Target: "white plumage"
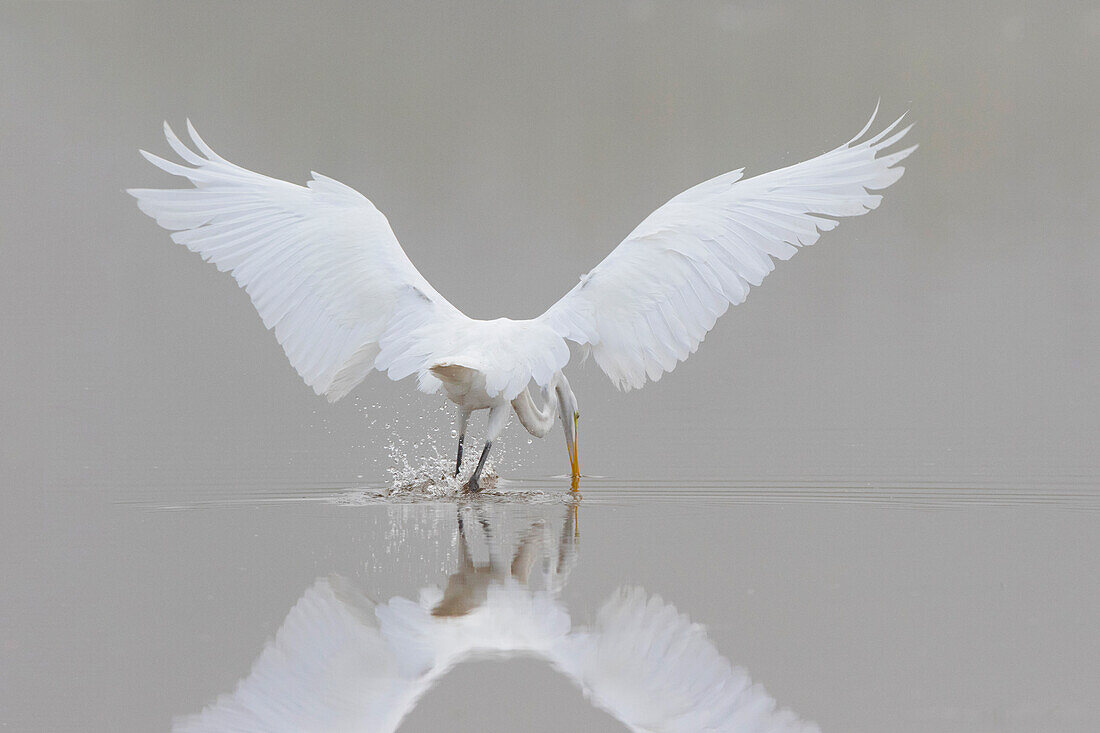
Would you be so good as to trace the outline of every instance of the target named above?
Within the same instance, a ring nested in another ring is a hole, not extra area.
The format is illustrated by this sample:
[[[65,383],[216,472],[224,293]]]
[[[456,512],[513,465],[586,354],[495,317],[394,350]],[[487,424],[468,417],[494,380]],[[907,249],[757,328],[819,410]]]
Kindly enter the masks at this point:
[[[186,147],[165,122],[165,134],[173,150],[194,167],[180,165],[143,151],[143,155],[157,167],[190,180],[195,189],[130,189],[140,208],[165,228],[173,231],[172,238],[232,275],[249,294],[266,327],[273,329],[289,360],[307,384],[330,401],[339,400],[376,368],[397,381],[416,373],[422,390],[435,393],[441,385],[429,370],[433,364],[454,362],[485,373],[489,395],[513,399],[532,379],[542,386],[568,361],[569,351],[562,338],[540,321],[478,320],[467,318],[436,291],[410,263],[383,214],[365,197],[339,182],[316,173],[304,187],[251,172],[221,158],[203,142],[189,122],[188,131],[201,156]]]
[[[751,285],[758,285],[774,267],[773,258],[787,260],[802,246],[814,245],[821,233],[837,227],[836,217],[859,216],[877,207],[882,197],[867,191],[884,189],[899,179],[905,169],[895,165],[912,152],[916,146],[879,158],[876,153],[901,139],[911,126],[886,137],[901,122],[900,118],[883,132],[857,145],[871,122],[851,141],[814,159],[752,178],[742,179],[743,169],[726,173],[685,191],[654,211],[609,255],[540,318],[566,339],[591,346],[596,362],[619,389],[641,388],[648,378],[654,382],[693,352],[728,306],[743,303]]]
[[[618,388],[628,390],[657,379],[693,353],[722,312],[746,299],[750,285],[759,285],[778,259],[784,260],[837,225],[837,218],[860,215],[879,206],[878,191],[894,183],[905,171],[899,164],[916,146],[885,155],[878,154],[898,142],[911,127],[896,130],[902,119],[860,143],[875,117],[851,141],[811,160],[745,180],[737,169],[682,192],[652,213],[616,248],[561,299],[538,318],[481,320],[467,318],[424,279],[402,250],[386,218],[367,198],[337,181],[317,174],[303,187],[246,170],[217,155],[187,122],[195,153],[164,124],[169,144],[189,167],[141,151],[155,166],[191,181],[191,189],[130,189],[141,209],[172,233],[172,238],[232,275],[248,293],[268,329],[273,329],[291,364],[314,391],[335,402],[376,369],[396,380],[416,374],[421,391],[436,392],[450,378],[446,395],[460,406],[462,427],[471,409],[501,410],[519,397],[515,410],[534,409],[526,395],[530,382],[559,392],[556,417],[577,416],[575,399],[560,372],[571,357],[567,341],[590,348],[596,362]],[[576,476],[575,427],[565,427]],[[524,424],[545,424],[547,415],[520,414]],[[487,445],[503,427],[505,419],[491,420]]]

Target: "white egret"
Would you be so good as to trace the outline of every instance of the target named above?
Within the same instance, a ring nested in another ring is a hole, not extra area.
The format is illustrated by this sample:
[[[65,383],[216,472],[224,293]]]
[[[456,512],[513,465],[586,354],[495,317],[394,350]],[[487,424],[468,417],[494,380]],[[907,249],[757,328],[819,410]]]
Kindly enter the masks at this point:
[[[246,170],[217,155],[187,122],[195,152],[164,125],[169,146],[189,165],[181,165],[142,151],[146,159],[166,172],[189,179],[193,189],[130,189],[140,208],[172,233],[172,238],[232,275],[248,294],[268,329],[273,329],[291,364],[308,385],[334,403],[376,369],[397,380],[416,374],[420,391],[441,391],[458,406],[458,476],[469,413],[489,409],[487,434],[479,462],[466,486],[475,492],[489,450],[509,419],[509,404],[530,434],[543,438],[560,418],[574,478],[579,476],[577,445],[578,403],[562,371],[570,357],[569,341],[585,348],[618,389],[629,390],[659,378],[693,353],[722,312],[746,299],[750,285],[758,285],[774,266],[837,225],[836,218],[861,215],[878,206],[882,196],[871,192],[888,187],[904,173],[900,163],[916,146],[880,156],[912,127],[896,130],[904,117],[862,143],[875,115],[851,141],[810,160],[744,180],[740,169],[715,177],[677,195],[655,211],[563,297],[536,319],[469,319],[437,292],[411,264],[383,214],[366,198],[346,185],[316,173],[304,187]],[[533,381],[549,399],[541,407],[529,392]]]

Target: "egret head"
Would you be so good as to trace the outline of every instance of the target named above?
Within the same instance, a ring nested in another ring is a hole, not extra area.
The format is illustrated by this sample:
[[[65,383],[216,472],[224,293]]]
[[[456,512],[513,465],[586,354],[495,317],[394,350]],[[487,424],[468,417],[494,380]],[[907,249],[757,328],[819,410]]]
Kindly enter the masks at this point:
[[[567,449],[570,460],[573,479],[580,476],[578,459],[577,430],[579,418],[579,410],[575,396],[564,374],[559,371],[555,374],[554,389],[559,403],[559,414],[564,430]]]

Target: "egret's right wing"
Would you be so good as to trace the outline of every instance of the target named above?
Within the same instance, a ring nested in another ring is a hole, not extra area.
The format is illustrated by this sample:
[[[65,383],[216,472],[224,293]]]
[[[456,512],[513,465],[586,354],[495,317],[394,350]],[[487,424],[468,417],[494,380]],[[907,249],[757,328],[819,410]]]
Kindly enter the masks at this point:
[[[368,199],[346,185],[316,173],[305,187],[255,173],[224,160],[206,145],[188,122],[188,129],[198,154],[183,144],[165,123],[165,134],[173,150],[193,168],[141,151],[151,163],[171,174],[187,178],[195,188],[171,189],[129,189],[141,209],[173,233],[172,238],[232,275],[249,294],[266,327],[273,330],[292,365],[314,391],[336,402],[360,382],[373,369],[385,370],[395,380],[427,368],[413,356],[429,353],[433,344],[415,342],[446,328],[447,323],[469,321],[427,282],[406,256],[385,217]]]
[[[878,154],[904,137],[908,127],[890,135],[901,120],[864,142],[855,143],[870,127],[871,121],[853,140],[813,159],[741,181],[742,170],[732,171],[688,189],[654,211],[626,239],[539,319],[562,337],[590,347],[598,365],[620,389],[640,388],[648,379],[655,380],[692,354],[720,315],[746,298],[750,285],[758,285],[773,268],[773,258],[787,260],[801,247],[815,243],[822,232],[837,227],[837,218],[864,214],[878,205],[882,197],[869,191],[885,189],[899,178],[905,169],[896,165],[916,147],[885,155]]]

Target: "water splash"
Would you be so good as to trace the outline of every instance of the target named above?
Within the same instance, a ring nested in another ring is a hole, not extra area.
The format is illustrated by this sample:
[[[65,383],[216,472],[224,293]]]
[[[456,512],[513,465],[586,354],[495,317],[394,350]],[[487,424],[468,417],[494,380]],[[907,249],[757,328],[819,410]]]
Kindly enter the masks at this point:
[[[481,491],[475,494],[465,491],[464,487],[480,458],[482,445],[478,432],[482,425],[476,414],[468,433],[463,464],[456,478],[455,473],[455,453],[457,442],[453,411],[445,403],[434,409],[416,405],[414,410],[394,409],[394,405],[356,400],[355,404],[373,437],[359,447],[374,450],[379,470],[375,481],[343,493],[337,501],[342,504],[376,503],[380,501],[409,502],[439,500],[462,501],[514,501],[541,502],[562,500],[562,492],[513,486],[500,476],[502,472],[517,470],[524,451],[509,450],[509,445],[521,439],[509,434],[519,423],[511,423],[494,443],[480,479]],[[379,446],[384,454],[377,456]]]
[[[416,503],[424,501],[538,503],[568,501],[573,500],[569,492],[514,487],[498,473],[491,458],[487,460],[480,482],[481,490],[475,493],[466,490],[465,485],[476,463],[477,457],[466,460],[458,477],[454,476],[454,459],[435,450],[426,455],[418,440],[409,452],[407,443],[396,437],[387,447],[390,455],[389,481],[382,486],[360,488],[344,492],[333,499],[335,503],[352,506],[380,503]]]
[[[391,458],[389,496],[417,494],[429,497],[453,497],[464,493],[463,487],[476,464],[476,459],[464,461],[463,469],[456,478],[454,474],[454,459],[441,454],[437,446],[429,446],[434,451],[425,457],[420,445],[413,445],[413,459],[398,439],[386,447]],[[482,491],[492,491],[496,489],[500,479],[491,456],[487,461],[480,480]]]

